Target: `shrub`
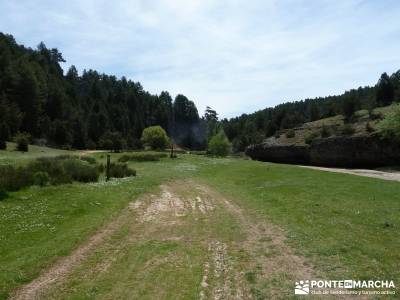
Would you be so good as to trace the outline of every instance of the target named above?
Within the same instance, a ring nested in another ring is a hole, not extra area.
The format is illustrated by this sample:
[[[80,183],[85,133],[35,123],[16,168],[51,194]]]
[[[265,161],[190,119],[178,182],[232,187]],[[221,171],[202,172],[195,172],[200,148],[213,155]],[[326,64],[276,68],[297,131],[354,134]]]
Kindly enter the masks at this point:
[[[331,134],[330,130],[324,125],[323,124],[321,131],[321,136],[322,138],[326,138],[330,136]]]
[[[222,130],[224,129],[220,129],[220,131],[210,139],[210,141],[208,145],[208,151],[211,155],[220,156],[227,156],[231,150],[231,144],[226,136],[224,131]]]
[[[158,126],[152,126],[143,130],[141,141],[143,142],[143,144],[155,150],[163,150],[167,147],[169,143],[169,139],[165,131],[162,127]]]
[[[105,172],[105,165],[103,164],[99,164],[97,167],[97,168],[100,174],[101,173]]]
[[[46,158],[39,158],[29,164],[27,168],[31,174],[38,172],[45,172],[49,175],[50,183],[54,185],[70,183],[72,182],[72,178],[66,171],[63,166],[62,161],[68,159],[73,159],[68,157],[58,156],[60,157]]]
[[[43,187],[49,183],[49,176],[47,172],[40,171],[35,173],[34,172],[33,179],[33,184],[36,185]]]
[[[88,162],[90,164],[96,164],[96,159],[94,157],[88,156],[82,156],[81,155],[80,160]]]
[[[28,186],[32,184],[32,177],[26,167],[17,167],[9,165],[0,165],[0,190],[7,191],[16,191],[20,189]]]
[[[382,118],[382,114],[380,112],[372,111],[370,114],[370,119],[373,120],[381,120]]]
[[[396,104],[398,105],[393,105],[393,108],[391,112],[387,114],[385,118],[381,121],[378,123],[377,128],[380,135],[384,138],[392,138],[400,142],[400,104]]]
[[[126,142],[121,133],[116,131],[112,132],[113,131],[106,131],[102,136],[99,141],[100,147],[106,150],[111,150],[115,152],[119,152],[123,149],[126,148]]]
[[[17,167],[9,165],[0,165],[0,191],[15,191],[34,184],[36,185],[43,186],[49,183],[54,185],[61,184],[70,183],[74,180],[84,182],[90,182],[97,181],[101,171],[99,166],[90,164],[86,161],[80,160],[75,156],[57,156],[59,157],[47,158],[39,158],[31,162],[27,165]]]
[[[130,156],[128,155],[122,155],[118,160],[119,162],[123,162],[124,163],[129,161],[130,160]]]
[[[2,150],[6,149],[7,145],[6,146],[6,141],[10,138],[10,134],[9,129],[6,123],[4,122],[3,121],[0,125],[0,150]]]
[[[294,138],[295,136],[295,131],[293,129],[289,129],[286,133],[286,137],[289,138]]]
[[[113,146],[113,143],[111,139],[102,138],[99,143],[99,144],[101,148],[101,149],[108,150],[112,150]]]
[[[29,148],[29,135],[25,133],[18,133],[15,139],[16,145],[17,143],[16,150],[19,151],[24,152],[28,152]]]
[[[63,161],[63,165],[64,169],[69,176],[74,180],[82,182],[95,182],[98,180],[99,174],[98,168],[92,166],[86,162],[76,159],[68,159]]]
[[[309,134],[305,137],[305,143],[309,145],[312,144],[312,143],[315,139],[319,137],[319,134],[317,132],[313,132]]]
[[[91,150],[97,149],[96,148],[96,143],[91,140],[89,140],[86,145],[87,148]]]
[[[109,176],[115,178],[121,178],[125,177],[136,176],[136,170],[133,169],[128,167],[128,165],[124,163],[111,163],[110,165]]]
[[[366,124],[366,131],[369,132],[374,132],[375,130],[375,128],[370,124],[372,123],[368,122]]]
[[[0,186],[0,201],[6,198],[8,197],[6,196],[8,196],[6,191],[2,189],[1,188]]]
[[[342,108],[345,119],[345,121],[350,121],[356,111],[357,107],[357,103],[355,99],[351,97],[346,97],[343,102],[343,106]]]
[[[355,133],[355,131],[354,127],[349,124],[345,124],[344,126],[343,124],[341,131],[343,135],[351,135]]]

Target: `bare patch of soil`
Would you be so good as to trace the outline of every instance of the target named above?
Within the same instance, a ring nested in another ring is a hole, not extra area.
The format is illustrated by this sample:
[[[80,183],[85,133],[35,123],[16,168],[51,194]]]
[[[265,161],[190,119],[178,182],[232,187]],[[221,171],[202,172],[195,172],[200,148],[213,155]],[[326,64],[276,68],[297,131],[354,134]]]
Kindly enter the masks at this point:
[[[172,184],[168,186],[166,185],[161,185],[161,195],[151,195],[149,204],[142,211],[138,210],[144,206],[143,202],[135,202],[130,205],[130,209],[136,210],[139,214],[139,220],[142,222],[151,222],[159,219],[166,215],[168,216],[172,215],[179,218],[180,217],[187,216],[189,213],[198,212],[206,214],[214,209],[213,203],[202,198],[200,195],[196,196],[182,196],[181,193],[182,186],[178,188],[178,184]]]
[[[81,264],[96,248],[100,246],[120,228],[128,223],[131,229],[127,240],[121,240],[111,249],[109,254],[89,272],[107,272],[127,242],[136,242],[142,239],[151,240],[185,242],[191,243],[189,239],[196,238],[208,253],[208,257],[204,259],[204,271],[202,279],[199,283],[199,299],[253,299],[262,296],[267,299],[276,298],[282,298],[282,286],[270,284],[283,276],[285,282],[313,278],[314,273],[312,267],[308,266],[302,257],[295,255],[289,246],[285,242],[285,234],[280,228],[266,221],[250,215],[236,204],[208,187],[193,181],[188,180],[162,185],[159,194],[148,194],[129,204],[128,208],[118,217],[103,229],[99,231],[70,255],[60,260],[34,280],[17,291],[11,299],[39,299],[53,286],[63,284],[73,269]],[[204,233],[199,237],[193,237],[181,228],[196,225],[199,218],[213,227],[211,215],[216,211],[222,209],[240,223],[240,232],[245,237],[239,242],[217,239]],[[166,256],[153,258],[147,262],[146,267],[162,264],[178,258]],[[262,288],[262,284],[269,284],[267,294]]]
[[[15,300],[17,299],[22,300],[41,299],[41,294],[48,290],[51,286],[58,282],[61,282],[71,271],[74,267],[80,264],[83,259],[87,257],[90,253],[108,237],[112,235],[120,226],[122,219],[126,217],[126,213],[124,213],[104,228],[100,230],[90,237],[89,240],[82,244],[69,255],[59,260],[35,279],[18,290],[9,298]],[[108,265],[104,265],[104,269],[108,269]]]
[[[231,246],[236,251],[244,250],[247,255],[247,262],[243,267],[241,273],[236,271],[236,280],[243,288],[236,287],[236,296],[231,299],[251,299],[252,297],[248,291],[248,285],[243,284],[244,276],[243,272],[247,271],[258,278],[256,281],[270,281],[283,275],[293,281],[308,278],[314,278],[314,272],[311,266],[307,265],[303,258],[294,254],[292,250],[285,242],[286,239],[283,230],[265,220],[258,220],[254,217],[250,217],[245,211],[233,202],[212,190],[208,186],[196,184],[199,188],[224,205],[227,210],[239,220],[241,224],[241,229],[245,232],[246,240]],[[265,297],[273,297],[278,299],[282,299],[281,288],[278,286],[269,286],[268,293]]]
[[[391,172],[374,170],[364,169],[353,169],[331,168],[325,167],[309,166],[302,166],[300,167],[308,168],[316,170],[332,172],[349,174],[368,177],[375,178],[392,181],[400,181],[400,172],[396,171]]]

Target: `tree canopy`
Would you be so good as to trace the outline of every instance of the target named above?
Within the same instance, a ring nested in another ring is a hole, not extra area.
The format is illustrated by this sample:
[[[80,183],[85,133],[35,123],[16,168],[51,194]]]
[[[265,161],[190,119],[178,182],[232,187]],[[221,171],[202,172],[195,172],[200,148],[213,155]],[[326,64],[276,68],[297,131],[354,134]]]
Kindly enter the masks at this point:
[[[169,143],[169,139],[166,132],[165,131],[162,127],[158,126],[152,126],[145,129],[144,129],[141,140],[143,144],[149,147],[154,150],[163,150],[167,147]]]
[[[66,61],[57,48],[48,48],[42,41],[35,50],[17,44],[13,36],[0,33],[0,115],[1,139],[11,140],[20,132],[27,132],[35,140],[43,141],[50,146],[80,149],[111,148],[127,147],[132,149],[141,147],[141,136],[144,129],[151,126],[161,126],[171,138],[172,142],[191,149],[204,149],[209,141],[219,130],[221,125],[228,138],[232,142],[234,151],[242,151],[250,144],[257,143],[283,129],[289,129],[300,125],[305,122],[312,121],[342,113],[348,121],[357,109],[369,109],[400,101],[400,70],[390,76],[384,72],[375,86],[360,87],[336,96],[331,96],[286,103],[229,119],[218,120],[218,112],[207,106],[204,116],[200,117],[195,103],[180,93],[173,99],[169,93],[163,90],[158,96],[145,91],[140,83],[123,77],[119,78],[92,70],[83,70],[81,75],[73,64],[64,74],[60,64]],[[115,143],[111,146],[112,138]]]
[[[156,96],[144,90],[141,84],[123,77],[119,79],[114,76],[99,73],[94,70],[84,70],[81,75],[73,64],[64,75],[60,63],[66,61],[56,48],[50,49],[41,41],[36,50],[18,45],[12,36],[0,33],[0,122],[3,132],[7,132],[7,139],[15,137],[18,132],[28,132],[35,139],[45,140],[49,146],[70,147],[78,149],[89,148],[111,148],[115,150],[121,146],[132,148],[141,147],[140,137],[144,128],[158,124],[169,134],[181,141],[193,131],[197,131],[202,126],[195,103],[183,95],[179,95],[173,100],[169,93],[165,91]]]

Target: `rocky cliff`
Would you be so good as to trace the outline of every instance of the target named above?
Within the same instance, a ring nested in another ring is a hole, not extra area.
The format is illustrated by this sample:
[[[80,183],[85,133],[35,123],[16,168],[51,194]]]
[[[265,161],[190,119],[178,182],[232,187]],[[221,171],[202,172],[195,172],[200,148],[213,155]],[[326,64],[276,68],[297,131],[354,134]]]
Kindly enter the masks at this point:
[[[264,143],[250,146],[246,150],[246,154],[253,159],[258,160],[282,163],[301,164],[307,164],[323,166],[340,167],[349,167],[366,168],[383,166],[400,165],[400,145],[390,140],[383,140],[376,134],[370,134],[359,136],[336,136],[332,137],[315,139],[310,145],[289,144],[283,145],[278,143],[273,138],[267,139]]]

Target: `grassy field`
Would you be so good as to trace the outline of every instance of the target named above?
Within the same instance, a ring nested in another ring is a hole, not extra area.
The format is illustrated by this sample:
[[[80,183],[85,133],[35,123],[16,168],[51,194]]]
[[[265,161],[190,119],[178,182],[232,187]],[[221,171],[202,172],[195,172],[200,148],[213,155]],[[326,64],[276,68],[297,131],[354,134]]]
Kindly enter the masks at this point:
[[[128,162],[138,173],[137,177],[90,184],[75,184],[43,188],[33,187],[14,193],[0,203],[0,299],[5,299],[17,288],[33,280],[62,257],[66,257],[102,228],[111,228],[101,241],[80,259],[63,278],[54,284],[39,297],[45,299],[155,299],[207,299],[218,294],[239,292],[252,295],[254,299],[288,298],[293,297],[294,280],[312,278],[331,279],[389,279],[398,284],[400,277],[400,231],[400,183],[274,164],[232,158],[216,159],[194,155],[181,155],[176,159],[165,158],[157,162]],[[56,155],[54,150],[39,149],[27,155]],[[0,158],[19,160],[24,154],[12,153],[13,159],[1,152]],[[98,161],[104,160],[104,154],[96,153]],[[111,159],[116,160],[123,154],[113,154]],[[138,203],[137,208],[127,209],[133,203]]]
[[[56,149],[52,148],[44,147],[33,145],[29,145],[29,152],[22,152],[16,151],[16,144],[8,141],[6,150],[0,150],[0,164],[11,164],[22,163],[30,160],[36,158],[45,156],[50,157],[60,155],[73,153],[72,151]]]

